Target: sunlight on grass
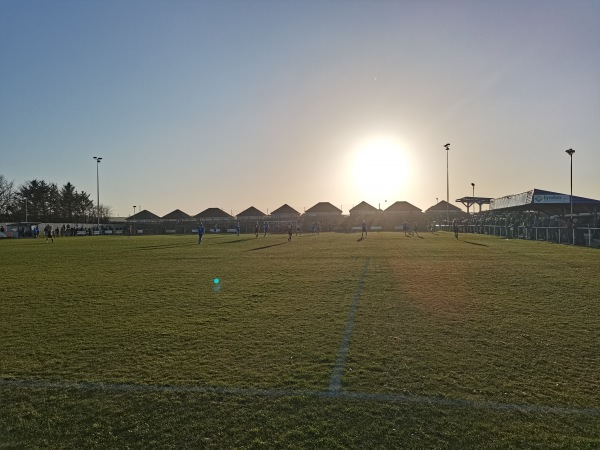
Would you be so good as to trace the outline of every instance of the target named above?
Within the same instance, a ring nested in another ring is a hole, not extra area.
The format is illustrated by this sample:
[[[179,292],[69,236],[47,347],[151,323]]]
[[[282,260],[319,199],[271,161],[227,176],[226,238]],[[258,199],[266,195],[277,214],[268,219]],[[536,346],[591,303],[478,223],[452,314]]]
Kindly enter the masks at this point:
[[[3,344],[0,380],[76,383],[116,383],[272,391],[289,389],[300,398],[261,398],[245,395],[149,391],[112,393],[38,385],[29,388],[0,384],[0,441],[17,446],[52,446],[66,439],[83,446],[110,445],[127,435],[168,446],[187,445],[212,446],[305,445],[385,447],[401,437],[416,446],[481,442],[491,435],[508,445],[554,442],[567,446],[599,444],[600,419],[596,416],[568,420],[556,414],[479,411],[460,405],[460,401],[596,410],[600,402],[599,328],[600,254],[591,249],[469,235],[458,241],[449,234],[425,234],[422,240],[393,233],[373,234],[359,242],[354,234],[299,235],[288,245],[286,237],[208,236],[200,247],[193,236],[63,238],[50,245],[38,240],[1,241],[2,300],[0,304],[0,339]],[[354,296],[359,301],[341,381],[342,392],[401,395],[455,401],[457,406],[404,404],[303,397],[302,392],[327,392]],[[368,423],[372,432],[357,434],[349,417]],[[65,428],[48,432],[49,417]],[[370,262],[361,289],[357,289],[367,258]],[[145,416],[149,429],[139,429],[138,415]],[[125,418],[122,430],[113,417],[120,414]],[[240,432],[235,438],[223,431],[232,428]],[[436,433],[420,433],[425,423]],[[172,426],[183,430],[176,436],[168,431]],[[204,433],[193,431],[199,422]]]

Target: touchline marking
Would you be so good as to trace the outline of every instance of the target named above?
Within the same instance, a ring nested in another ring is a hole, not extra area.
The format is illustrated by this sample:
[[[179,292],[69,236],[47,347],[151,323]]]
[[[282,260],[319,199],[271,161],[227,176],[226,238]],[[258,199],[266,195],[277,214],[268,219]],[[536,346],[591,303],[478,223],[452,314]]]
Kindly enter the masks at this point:
[[[343,337],[333,371],[330,379],[329,388],[329,392],[339,392],[341,389],[341,380],[344,370],[346,359],[350,344],[354,321],[358,304],[364,281],[367,272],[370,258],[365,261],[364,268],[354,295],[346,323]]]
[[[600,416],[600,408],[582,408],[549,406],[529,404],[519,404],[445,398],[404,394],[369,393],[342,391],[317,391],[309,390],[236,388],[220,387],[210,387],[183,385],[117,383],[62,381],[10,379],[0,379],[0,387],[24,388],[33,389],[65,389],[87,391],[114,392],[127,392],[131,393],[140,392],[217,394],[228,395],[237,395],[251,397],[300,397],[393,403],[412,404],[447,407],[456,407],[470,409],[493,410],[542,414],[593,416]]]

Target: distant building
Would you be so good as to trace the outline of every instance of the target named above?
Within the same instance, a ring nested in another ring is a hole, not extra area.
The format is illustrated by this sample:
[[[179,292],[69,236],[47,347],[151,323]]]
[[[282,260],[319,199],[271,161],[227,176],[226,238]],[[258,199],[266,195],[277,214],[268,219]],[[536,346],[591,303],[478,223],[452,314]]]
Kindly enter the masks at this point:
[[[322,231],[331,231],[337,229],[342,226],[343,221],[342,210],[327,202],[321,202],[306,210],[302,217],[303,217],[306,228],[310,226],[313,222],[317,223]]]
[[[435,222],[438,224],[446,223],[448,218],[451,223],[453,219],[464,217],[466,214],[463,210],[454,205],[450,204],[443,200],[435,205],[427,209],[425,212],[429,221],[431,222]]]
[[[269,219],[272,223],[273,226],[271,227],[272,231],[277,232],[287,232],[287,226],[290,222],[295,230],[299,225],[299,221],[300,213],[293,208],[286,204],[285,204],[270,213]]]
[[[130,227],[133,234],[160,234],[163,232],[162,219],[157,215],[147,210],[143,210],[127,218],[126,223],[132,227]]]
[[[401,230],[403,223],[409,224],[411,228],[413,227],[415,222],[418,224],[419,229],[425,229],[427,222],[427,218],[420,208],[417,207],[406,201],[397,201],[384,210],[383,224],[386,230]]]
[[[201,221],[208,232],[221,232],[225,231],[229,228],[233,227],[235,221],[234,217],[219,208],[207,208],[207,209],[199,213],[194,216],[196,227]]]
[[[268,216],[261,211],[256,208],[252,206],[241,212],[236,216],[238,222],[240,223],[241,231],[245,233],[250,233],[254,232],[254,228],[257,222],[259,224],[260,230],[263,230],[263,224],[265,220],[268,220]]]
[[[350,216],[353,220],[358,218],[362,220],[366,216],[373,216],[379,214],[380,210],[371,205],[364,201],[355,206],[349,210]]]
[[[180,210],[177,209],[162,217],[163,229],[165,234],[184,234],[191,233],[195,222],[191,216]]]
[[[286,204],[282,205],[282,206],[271,212],[270,217],[271,220],[283,220],[281,221],[290,220],[297,220],[300,215],[300,213],[293,208]]]

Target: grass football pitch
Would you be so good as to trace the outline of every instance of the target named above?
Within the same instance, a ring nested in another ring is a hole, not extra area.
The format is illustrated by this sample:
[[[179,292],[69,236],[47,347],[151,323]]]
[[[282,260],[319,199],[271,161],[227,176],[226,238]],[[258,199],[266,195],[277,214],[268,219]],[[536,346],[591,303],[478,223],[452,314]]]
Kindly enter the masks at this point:
[[[359,234],[304,234],[287,241],[287,235],[208,235],[200,246],[194,236],[91,237],[0,241],[0,448],[580,448],[600,448],[600,252],[596,249],[464,234],[457,241],[451,233],[423,233],[419,236],[380,232],[361,240]]]

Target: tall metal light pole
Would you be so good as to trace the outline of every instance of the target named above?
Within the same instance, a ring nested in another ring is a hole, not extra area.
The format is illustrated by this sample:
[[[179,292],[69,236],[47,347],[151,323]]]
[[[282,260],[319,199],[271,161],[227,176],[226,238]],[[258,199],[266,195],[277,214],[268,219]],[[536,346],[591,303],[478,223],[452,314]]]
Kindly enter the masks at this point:
[[[575,152],[575,150],[571,149],[566,150],[566,153],[569,154],[570,158],[570,212],[572,228],[572,232],[573,236],[572,235],[573,242],[572,240],[573,246],[575,242],[574,235],[575,237],[575,232],[573,224],[573,200],[572,196],[573,192],[573,180],[572,161],[572,157]]]
[[[104,158],[94,156],[93,159],[96,160],[97,164],[97,202],[98,218],[97,216],[98,230],[100,234],[100,213],[99,192],[99,165],[101,161]]]
[[[444,146],[447,152],[447,209],[447,226],[449,226],[449,163],[449,151],[450,143],[448,143],[444,145]]]
[[[475,197],[474,193],[475,187],[475,183],[471,183],[473,190],[473,195],[472,193],[473,198]]]
[[[136,205],[133,205],[134,212],[133,219],[133,232],[135,236],[135,216],[136,212],[135,214]]]

